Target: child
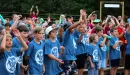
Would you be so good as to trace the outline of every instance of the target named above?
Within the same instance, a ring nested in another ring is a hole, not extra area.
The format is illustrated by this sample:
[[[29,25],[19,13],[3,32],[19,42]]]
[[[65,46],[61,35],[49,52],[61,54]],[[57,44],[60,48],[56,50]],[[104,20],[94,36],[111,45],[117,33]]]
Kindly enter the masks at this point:
[[[125,34],[127,41],[126,51],[125,60],[125,68],[124,66],[125,71],[125,73],[124,71],[125,75],[129,75],[130,69],[130,25],[129,24],[125,25],[127,26],[126,34]]]
[[[98,36],[99,37],[98,42],[98,46],[100,47],[100,51],[102,55],[102,59],[100,59],[99,63],[100,75],[104,75],[104,70],[106,67],[106,60],[107,52],[107,48],[105,43],[107,38],[107,35],[105,33],[103,36],[103,28],[101,26],[97,26],[95,29]]]
[[[48,37],[45,43],[44,50],[45,48],[45,62],[44,60],[45,64],[44,62],[45,66],[45,70],[46,70],[44,74],[45,75],[57,75],[62,71],[60,67],[59,66],[59,62],[61,64],[65,63],[60,59],[59,60],[59,56],[62,51],[60,49],[60,44],[58,40],[56,40],[56,28],[54,28],[51,26],[49,26],[46,30],[46,34]]]
[[[24,51],[28,49],[28,47],[24,40],[22,38],[19,31],[17,30],[14,31],[14,35],[18,38],[22,45],[22,47],[20,48],[12,48],[12,36],[10,34],[6,34],[6,32],[4,29],[4,35],[3,39],[1,43],[0,58],[0,64],[1,70],[0,68],[0,73],[2,73],[2,75],[15,75],[16,67],[17,61],[18,63],[17,56],[17,55],[22,53]]]
[[[42,75],[43,73],[43,50],[44,42],[42,41],[43,37],[42,33],[43,34],[42,28],[38,27],[37,26],[34,30],[34,39],[29,43],[29,47],[27,52],[25,53],[26,57],[27,55],[26,60],[29,60],[28,67],[29,65],[29,74],[32,75]]]
[[[90,43],[89,46],[88,50],[89,48],[88,57],[89,64],[88,67],[88,75],[98,75],[98,68],[99,56],[101,60],[102,59],[101,56],[100,50],[98,44],[97,46],[98,39],[99,39],[97,34],[91,34],[89,38]]]
[[[113,28],[109,31],[111,32],[111,37],[112,37],[110,41],[110,55],[111,67],[112,67],[110,71],[110,74],[112,75],[116,75],[117,68],[119,67],[120,60],[121,56],[120,49],[120,44],[123,42],[119,41],[119,40],[117,36],[118,36],[118,34],[117,29]]]
[[[79,24],[80,26],[81,21],[78,22],[72,25],[70,23],[66,23],[63,28],[64,28],[65,33],[64,34],[63,45],[65,48],[65,50],[62,58],[64,61],[64,63],[62,67],[64,71],[64,72],[66,75],[77,74],[78,73],[77,70],[75,61],[76,59],[76,51],[77,47],[73,33],[74,28],[76,28]]]
[[[78,75],[83,75],[83,70],[85,65],[85,61],[87,57],[86,55],[87,51],[86,46],[87,43],[86,42],[88,38],[88,35],[86,33],[87,30],[84,30],[88,28],[87,27],[85,24],[80,24],[82,25],[78,26],[78,30],[76,30],[75,29],[74,34],[76,38],[77,47],[76,54],[77,59],[76,62],[78,70]]]
[[[29,42],[27,40],[29,30],[28,29],[25,25],[20,25],[16,28],[20,31],[21,36],[25,42]],[[20,54],[22,55],[17,55],[17,56],[19,60],[18,65],[15,67],[17,68],[16,71],[16,75],[20,75],[20,64],[22,68],[23,66],[24,70],[27,66],[22,65],[22,60],[24,53]],[[13,43],[12,47],[17,48],[21,48],[22,46],[22,45],[17,37],[15,37],[14,39],[13,37],[12,43]],[[24,69],[24,67],[25,67],[25,68]]]

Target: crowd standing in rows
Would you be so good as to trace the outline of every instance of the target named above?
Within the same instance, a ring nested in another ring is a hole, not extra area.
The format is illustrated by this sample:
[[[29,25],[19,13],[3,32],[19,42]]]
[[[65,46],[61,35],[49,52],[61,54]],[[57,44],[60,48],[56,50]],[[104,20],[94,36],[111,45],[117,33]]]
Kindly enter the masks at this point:
[[[38,17],[39,12],[38,7],[37,5],[36,8],[36,12],[33,11],[34,5],[30,10],[30,17],[22,17],[22,15],[13,14],[12,19],[12,20],[7,19],[9,18],[4,19],[2,15],[0,15],[0,71],[1,75],[83,75],[84,70],[86,64],[88,71],[88,75],[105,75],[103,70],[109,66],[110,66],[110,75],[116,75],[118,66],[124,66],[124,71],[125,75],[128,75],[128,73],[130,69],[130,43],[129,45],[130,37],[130,27],[129,23],[125,23],[120,15],[117,19],[116,17],[109,15],[107,15],[105,19],[101,21],[100,19],[97,19],[97,13],[96,15],[94,10],[89,16],[84,9],[80,9],[80,17],[78,21],[77,22],[73,22],[73,18],[74,17],[70,16],[61,15],[60,18],[59,22],[57,22],[49,17],[48,18],[47,20]]]

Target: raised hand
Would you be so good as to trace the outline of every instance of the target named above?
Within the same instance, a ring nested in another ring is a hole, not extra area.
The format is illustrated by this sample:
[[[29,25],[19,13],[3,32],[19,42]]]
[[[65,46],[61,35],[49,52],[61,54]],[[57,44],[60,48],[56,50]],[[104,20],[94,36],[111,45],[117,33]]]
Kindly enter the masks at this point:
[[[14,29],[13,32],[15,36],[19,38],[20,36],[21,38],[21,35],[19,31],[20,30]]]
[[[32,8],[34,8],[34,5],[32,5]]]
[[[36,6],[36,9],[38,9],[38,6]]]
[[[6,30],[4,28],[2,31],[3,36],[4,35],[6,35]]]

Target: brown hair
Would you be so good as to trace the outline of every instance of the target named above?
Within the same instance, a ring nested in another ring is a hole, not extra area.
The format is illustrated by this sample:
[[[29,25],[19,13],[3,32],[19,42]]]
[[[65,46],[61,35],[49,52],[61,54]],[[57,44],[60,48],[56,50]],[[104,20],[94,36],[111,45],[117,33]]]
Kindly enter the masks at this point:
[[[91,34],[89,38],[89,42],[91,43],[95,40],[95,36],[96,38],[97,34]]]
[[[61,43],[62,41],[62,35],[64,31],[63,27],[60,27],[58,31],[58,36],[60,40]]]
[[[95,29],[96,33],[97,33],[102,30],[103,30],[102,26],[99,26],[99,25],[95,27]]]
[[[20,25],[16,28],[21,32],[25,31],[23,32],[29,32],[29,29],[24,25]]]

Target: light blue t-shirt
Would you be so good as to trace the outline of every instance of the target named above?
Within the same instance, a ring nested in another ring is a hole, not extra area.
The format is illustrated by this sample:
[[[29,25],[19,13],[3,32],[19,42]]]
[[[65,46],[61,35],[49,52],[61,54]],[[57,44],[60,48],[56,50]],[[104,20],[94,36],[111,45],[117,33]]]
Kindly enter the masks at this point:
[[[130,35],[126,30],[125,38],[126,36],[127,43],[126,50],[126,54],[130,54]]]
[[[67,30],[65,32],[64,36],[63,45],[65,48],[63,56],[63,60],[76,60],[76,51],[77,47],[75,39],[74,34],[69,32],[67,28]]]
[[[82,38],[81,42],[79,43],[78,41],[80,37],[81,33],[75,30],[74,32],[74,36],[76,41],[77,47],[76,51],[76,55],[78,55],[82,54],[87,53],[87,48],[86,45],[87,47],[87,42],[85,41],[89,38],[88,37],[87,35],[83,35]]]
[[[10,20],[10,22],[11,27],[14,23],[13,19],[11,22]]]
[[[45,61],[44,62],[45,66],[45,70],[46,70],[44,74],[45,75],[56,75],[60,73],[62,71],[58,62],[49,58],[48,55],[51,54],[57,58],[59,58],[59,53],[61,52],[60,48],[60,44],[59,41],[55,40],[57,41],[53,42],[51,40],[47,39],[45,42],[45,47],[44,45],[45,53],[45,57],[44,55],[45,59],[44,57]]]
[[[93,63],[98,63],[99,59],[102,59],[101,53],[98,45],[94,45],[90,43],[88,47],[89,49],[88,53],[91,58]]]
[[[21,54],[21,52],[19,48],[11,48],[10,51],[4,50],[4,52],[0,54],[0,72],[1,74],[0,75],[17,75],[15,73],[16,69],[16,65],[18,61],[17,59],[17,55],[20,54]]]
[[[117,46],[116,49],[113,49],[112,46],[118,41],[120,40],[116,37],[112,37],[110,41],[110,60],[119,59],[121,58],[120,47],[120,45]]]
[[[36,44],[35,40],[34,38],[34,40],[30,42],[28,47],[29,47],[26,53],[24,54],[28,56],[29,56],[29,74],[37,75],[41,75],[43,72],[43,61],[44,57],[43,59],[44,55],[43,57],[44,53],[44,49],[43,51],[44,46],[44,42],[42,40],[39,45],[37,42]]]
[[[16,66],[16,75],[20,75],[20,65],[22,62],[23,56],[22,55],[23,53],[19,55],[17,55],[17,58],[19,58],[18,64]],[[13,43],[12,47],[15,48],[21,48],[22,46],[21,42],[18,40],[19,39],[15,37],[15,39],[14,37],[12,41]]]
[[[102,55],[103,60],[106,59],[107,53],[107,49],[106,44],[102,47],[100,47],[100,45],[104,39],[103,37],[100,37],[98,43],[97,44],[99,45],[100,49],[100,51]]]

